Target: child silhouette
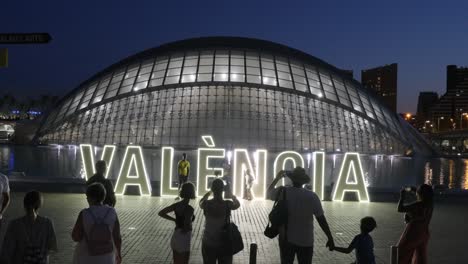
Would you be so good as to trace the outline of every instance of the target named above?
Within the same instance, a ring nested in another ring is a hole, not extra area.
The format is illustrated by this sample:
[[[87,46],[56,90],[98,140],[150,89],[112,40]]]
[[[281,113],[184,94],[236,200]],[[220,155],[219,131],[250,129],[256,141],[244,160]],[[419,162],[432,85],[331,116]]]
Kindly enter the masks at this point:
[[[372,237],[368,234],[371,232],[377,227],[376,222],[374,218],[368,216],[361,219],[361,226],[360,224],[361,233],[355,236],[348,248],[336,247],[330,248],[330,250],[334,250],[342,253],[349,254],[355,249],[356,259],[356,264],[375,264],[375,258],[373,250],[374,247]]]

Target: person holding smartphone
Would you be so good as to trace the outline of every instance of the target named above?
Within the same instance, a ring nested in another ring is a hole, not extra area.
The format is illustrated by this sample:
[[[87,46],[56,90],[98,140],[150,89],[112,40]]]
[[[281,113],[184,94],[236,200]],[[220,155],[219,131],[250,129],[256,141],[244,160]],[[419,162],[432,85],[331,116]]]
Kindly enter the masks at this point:
[[[199,204],[204,213],[205,219],[205,224],[202,241],[202,251],[203,263],[208,264],[214,263],[227,264],[232,263],[233,256],[227,256],[222,254],[222,235],[223,229],[226,223],[226,214],[232,210],[236,210],[240,207],[240,203],[235,195],[231,194],[232,200],[224,200],[223,195],[225,188],[224,182],[219,177],[212,182],[211,191],[207,192],[200,200]],[[212,195],[213,195],[213,199],[207,199]]]
[[[288,215],[287,225],[280,228],[279,237],[280,256],[282,264],[288,264],[293,263],[296,256],[299,264],[307,264],[312,263],[314,240],[314,215],[328,239],[326,246],[330,248],[334,248],[334,241],[330,230],[319,197],[313,192],[302,187],[310,182],[310,178],[302,167],[296,167],[292,172],[280,171],[268,188],[268,197],[273,200],[281,193],[281,199],[286,198]],[[282,187],[275,188],[276,184],[287,176],[293,183],[292,187]]]
[[[400,198],[397,210],[405,214],[406,227],[398,243],[398,263],[403,264],[415,263],[413,264],[423,264],[428,263],[427,249],[428,243],[430,237],[429,226],[432,217],[433,209],[433,190],[431,185],[423,184],[416,189],[416,195],[417,199],[414,203],[405,204],[405,201],[408,194],[415,190],[412,188],[403,188],[400,193]]]

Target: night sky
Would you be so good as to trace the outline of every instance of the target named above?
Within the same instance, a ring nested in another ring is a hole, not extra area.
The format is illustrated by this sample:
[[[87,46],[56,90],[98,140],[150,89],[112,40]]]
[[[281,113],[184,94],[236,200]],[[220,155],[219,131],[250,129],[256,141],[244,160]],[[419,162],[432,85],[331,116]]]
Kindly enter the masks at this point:
[[[265,39],[297,48],[340,68],[354,70],[354,77],[359,81],[361,69],[393,63],[399,63],[398,82],[398,108],[399,112],[416,111],[418,91],[436,91],[440,94],[445,91],[446,64],[468,65],[468,1],[434,1],[434,5],[426,1],[355,1],[237,1],[174,1],[23,1],[3,1],[0,10],[0,32],[49,32],[54,40],[46,45],[0,45],[9,49],[9,68],[0,70],[0,94],[9,92],[19,96],[37,96],[43,94],[64,95],[90,76],[117,61],[140,51],[168,42],[192,37],[209,36],[239,36]]]

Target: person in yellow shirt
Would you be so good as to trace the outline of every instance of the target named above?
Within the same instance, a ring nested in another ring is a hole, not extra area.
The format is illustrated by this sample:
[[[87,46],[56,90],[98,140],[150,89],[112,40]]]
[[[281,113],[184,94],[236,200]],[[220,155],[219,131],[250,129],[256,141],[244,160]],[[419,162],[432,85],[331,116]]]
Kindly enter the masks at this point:
[[[183,153],[182,156],[182,160],[179,161],[178,164],[179,186],[178,184],[179,192],[181,187],[186,181],[187,183],[189,173],[190,171],[190,163],[187,159],[187,157],[186,153]]]

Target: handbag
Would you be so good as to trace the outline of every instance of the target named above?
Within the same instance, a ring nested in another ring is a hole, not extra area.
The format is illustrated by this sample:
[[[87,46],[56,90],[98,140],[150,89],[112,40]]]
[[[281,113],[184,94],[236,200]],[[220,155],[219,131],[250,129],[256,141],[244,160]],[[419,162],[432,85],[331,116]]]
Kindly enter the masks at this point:
[[[282,187],[279,191],[276,198],[271,211],[269,214],[269,221],[264,231],[264,235],[272,239],[279,235],[279,228],[284,225],[287,229],[288,216],[288,212],[286,196],[286,188]],[[281,200],[279,199],[281,195],[283,196]]]
[[[231,256],[236,254],[244,249],[244,246],[241,234],[236,224],[231,221],[231,211],[226,202],[226,212],[225,225],[222,231],[222,244],[221,248],[223,256]]]

